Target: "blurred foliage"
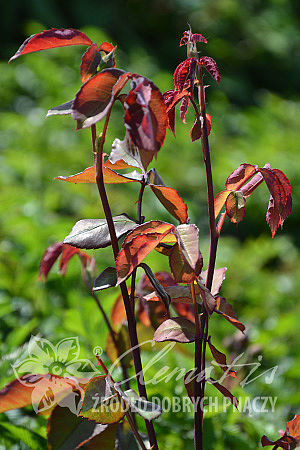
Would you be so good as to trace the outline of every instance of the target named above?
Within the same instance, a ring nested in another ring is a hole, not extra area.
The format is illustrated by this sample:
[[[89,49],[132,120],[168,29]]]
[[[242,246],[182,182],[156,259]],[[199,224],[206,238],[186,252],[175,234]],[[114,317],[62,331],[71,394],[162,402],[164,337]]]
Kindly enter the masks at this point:
[[[256,449],[262,433],[276,437],[277,433],[294,414],[299,403],[299,310],[297,303],[300,286],[299,224],[299,129],[300,105],[298,89],[300,70],[299,45],[299,2],[290,0],[246,1],[231,0],[195,1],[124,1],[83,3],[75,0],[62,2],[31,0],[25,3],[15,0],[5,6],[2,22],[2,55],[7,60],[28,35],[50,27],[79,27],[97,42],[108,40],[119,44],[117,66],[149,76],[163,91],[171,88],[173,70],[185,56],[185,50],[178,47],[179,38],[190,22],[195,32],[203,33],[209,40],[205,53],[217,60],[223,77],[220,90],[207,76],[207,110],[213,118],[213,131],[210,138],[216,192],[222,189],[227,176],[242,162],[263,165],[267,162],[285,172],[292,182],[293,213],[273,240],[265,220],[268,198],[267,189],[261,186],[247,202],[245,219],[238,227],[226,222],[219,247],[217,267],[228,266],[222,293],[233,305],[240,319],[248,328],[246,340],[220,317],[213,318],[210,331],[220,348],[232,357],[243,352],[243,363],[261,362],[261,366],[252,378],[278,365],[274,381],[268,385],[264,375],[242,388],[237,385],[230,387],[236,396],[265,396],[278,397],[274,414],[264,414],[228,412],[208,413],[204,425],[207,449]],[[68,336],[79,336],[82,358],[93,360],[94,346],[105,346],[107,331],[92,299],[87,295],[80,278],[80,265],[76,257],[71,261],[65,279],[52,272],[46,285],[38,282],[38,265],[44,249],[55,241],[62,240],[78,219],[104,217],[95,185],[73,185],[52,179],[59,175],[71,175],[92,164],[89,129],[74,132],[75,124],[69,116],[44,118],[48,109],[73,98],[80,86],[79,67],[82,50],[70,47],[29,55],[9,64],[2,61],[0,75],[0,212],[0,316],[1,388],[14,377],[11,366],[23,353],[31,335],[40,335],[55,343]],[[191,219],[200,228],[200,246],[207,265],[208,251],[208,235],[205,179],[199,143],[191,143],[189,138],[192,116],[188,116],[188,125],[176,124],[176,141],[169,133],[155,165],[166,184],[177,189],[188,204]],[[41,448],[45,433],[45,417],[37,417],[30,408],[1,415],[0,449]],[[193,413],[164,413],[156,424],[161,449],[193,449]],[[138,186],[108,186],[108,192],[114,214],[125,212],[135,217]],[[146,372],[146,379],[151,380],[162,366],[193,368],[192,347],[176,344],[177,351],[170,352]],[[183,384],[173,377],[168,383],[148,384],[149,396],[186,395]],[[150,192],[145,192],[143,212],[147,219],[157,218],[173,221]],[[107,153],[113,139],[124,135],[121,110],[116,110],[112,116],[106,148]],[[99,272],[113,261],[110,250],[106,249],[96,253]],[[148,258],[153,270],[168,270],[166,257],[154,254]],[[105,310],[109,313],[118,290],[110,290],[99,296]],[[143,350],[143,363],[147,364],[162,344]],[[139,328],[139,335],[152,339],[152,331]],[[209,386],[208,394],[216,395]]]

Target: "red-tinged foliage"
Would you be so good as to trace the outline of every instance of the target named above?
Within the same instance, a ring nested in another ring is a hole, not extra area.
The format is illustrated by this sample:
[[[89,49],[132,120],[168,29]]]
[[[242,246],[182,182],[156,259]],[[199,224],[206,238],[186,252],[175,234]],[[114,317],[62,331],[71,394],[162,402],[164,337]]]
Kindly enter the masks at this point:
[[[281,448],[285,450],[293,450],[300,445],[300,415],[295,415],[294,419],[293,419],[287,423],[285,432],[278,440],[274,441],[270,440],[267,436],[264,435],[261,440],[262,447],[274,445],[274,448]]]
[[[208,114],[206,112],[206,123],[207,131],[207,135],[210,135],[212,128],[212,117]]]
[[[66,272],[68,264],[70,260],[73,256],[77,254],[80,258],[82,266],[82,268],[86,268],[87,264],[91,261],[91,258],[87,253],[83,252],[79,249],[67,244],[64,244],[59,264],[59,269],[60,273],[64,276]]]
[[[180,92],[185,88],[190,85],[190,91],[192,92],[193,90],[197,61],[195,57],[192,57],[180,63],[177,67],[174,72],[173,79],[174,89]]]
[[[83,84],[84,83],[95,74],[97,68],[101,60],[101,54],[98,48],[97,44],[92,44],[85,53],[82,58],[82,61],[80,67],[81,80]]]
[[[226,200],[230,193],[230,191],[221,191],[221,192],[217,194],[214,200],[215,217],[216,219],[225,204]]]
[[[207,43],[207,41],[202,35],[197,33],[195,34],[192,33],[191,30],[190,30],[183,32],[183,36],[180,41],[180,46],[187,45],[188,43],[192,43],[194,44],[198,42],[203,43]]]
[[[128,76],[124,71],[118,69],[104,69],[86,82],[77,93],[72,108],[72,117],[79,122],[78,128],[84,128],[89,127],[105,117],[113,103],[114,97],[119,92],[115,93],[113,89],[122,75],[124,75],[127,82]]]
[[[200,64],[202,64],[214,79],[217,81],[218,85],[220,85],[221,77],[219,70],[215,61],[210,57],[204,56],[200,58]]]
[[[99,51],[102,51],[106,53],[107,54],[111,53],[115,47],[114,47],[112,43],[104,42],[99,46]]]
[[[83,33],[77,30],[73,29],[57,29],[53,28],[31,36],[25,40],[13,57],[10,58],[9,62],[17,58],[22,55],[42,50],[66,46],[77,45],[91,45],[92,41]]]
[[[153,340],[157,342],[173,341],[183,343],[189,343],[195,341],[195,324],[184,317],[174,317],[166,320],[158,327],[153,336]]]
[[[199,260],[195,269],[190,266],[187,261],[183,254],[179,244],[175,244],[172,248],[169,258],[169,262],[170,268],[174,278],[175,282],[180,283],[190,283],[196,280],[201,271],[203,263],[202,259]]]
[[[56,242],[46,249],[43,255],[40,264],[39,277],[40,281],[42,279],[46,280],[49,272],[56,261],[62,252],[64,245],[62,242]]]
[[[202,132],[202,125],[200,120],[198,116],[196,116],[195,119],[195,121],[190,133],[192,142],[201,138]]]
[[[127,279],[127,278],[132,272],[143,260],[160,242],[165,236],[175,229],[174,225],[163,223],[154,228],[147,229],[141,234],[136,235],[142,227],[137,227],[133,232],[129,233],[124,241],[121,249],[116,260],[116,266],[118,278],[118,284]]]
[[[46,249],[41,260],[40,265],[39,280],[44,279],[45,282],[52,267],[56,261],[59,257],[61,255],[59,266],[59,269],[62,275],[65,275],[67,268],[68,263],[75,254],[79,255],[83,270],[91,260],[91,257],[87,254],[76,248],[72,246],[61,242],[57,242]]]
[[[208,339],[208,343],[212,354],[215,360],[223,371],[227,373],[231,376],[235,378],[237,377],[236,372],[231,369],[228,367],[225,354],[224,354],[218,350],[216,348],[211,342],[210,336]]]
[[[190,101],[189,97],[184,97],[181,103],[179,111],[180,111],[180,118],[183,123],[186,124],[186,120],[187,112],[189,107]]]
[[[252,176],[256,173],[257,169],[257,166],[251,165],[252,164],[243,163],[235,170],[232,173],[227,179],[225,183],[225,189],[228,190],[236,190],[240,189],[243,184]]]
[[[124,102],[125,112],[124,121],[133,142],[139,149],[154,153],[158,152],[163,144],[165,138],[167,125],[167,113],[165,103],[162,95],[153,82],[141,76],[135,75],[133,81],[133,88],[129,93]]]
[[[175,189],[168,187],[164,186],[160,186],[150,185],[151,189],[159,200],[169,212],[171,214],[181,223],[186,223],[188,218],[187,211],[187,206],[178,193]]]
[[[39,402],[45,401],[46,393],[49,397],[54,394],[54,398],[61,400],[64,396],[70,393],[70,389],[77,391],[81,383],[78,383],[75,379],[65,378],[57,375],[49,374],[28,374],[14,380],[4,387],[0,392],[0,413],[28,406],[35,404],[38,410],[40,409],[35,400]],[[49,409],[45,408],[45,406],[41,408],[44,414],[50,413],[53,407],[53,401],[52,403],[48,397]],[[83,385],[85,380],[82,380]]]
[[[231,191],[228,196],[226,200],[226,212],[231,221],[232,222],[237,224],[239,223],[244,219],[245,215],[245,200],[241,191]]]
[[[284,186],[279,178],[275,172],[271,169],[260,168],[258,169],[263,176],[269,190],[280,213],[286,204],[287,198],[287,190]],[[290,194],[290,189],[289,191]],[[290,188],[290,184],[289,187]]]
[[[116,299],[113,305],[113,307],[111,311],[111,321],[113,326],[118,328],[126,319],[126,312],[122,295],[120,294]]]

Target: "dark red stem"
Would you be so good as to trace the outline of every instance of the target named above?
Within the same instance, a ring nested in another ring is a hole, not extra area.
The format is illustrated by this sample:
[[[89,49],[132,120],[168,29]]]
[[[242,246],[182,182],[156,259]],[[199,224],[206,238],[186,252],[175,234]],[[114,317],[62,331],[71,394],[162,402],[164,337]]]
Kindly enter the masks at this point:
[[[103,176],[103,148],[111,112],[111,108],[107,115],[98,150],[96,160],[96,181],[99,193],[109,230],[114,257],[116,261],[119,251],[119,247],[111,211],[105,188]],[[147,394],[144,379],[138,340],[136,328],[136,320],[132,309],[127,287],[124,281],[120,286],[126,312],[128,325],[129,335],[136,376],[137,383],[140,396],[147,400]],[[145,420],[147,431],[149,437],[150,443],[154,450],[158,449],[156,437],[152,421]]]

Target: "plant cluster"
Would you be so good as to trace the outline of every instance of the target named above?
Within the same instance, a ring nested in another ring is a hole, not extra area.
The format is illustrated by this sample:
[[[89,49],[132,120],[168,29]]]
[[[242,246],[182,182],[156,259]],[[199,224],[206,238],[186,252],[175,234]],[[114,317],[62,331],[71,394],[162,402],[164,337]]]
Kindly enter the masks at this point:
[[[109,43],[95,44],[82,32],[72,29],[52,29],[29,37],[10,60],[31,52],[72,45],[85,45],[89,47],[83,55],[80,70],[82,85],[72,100],[49,110],[47,115],[70,115],[75,121],[77,130],[90,128],[94,165],[76,174],[56,179],[72,183],[93,183],[97,185],[105,218],[79,220],[63,241],[55,243],[46,250],[40,263],[40,278],[46,279],[56,260],[60,257],[59,268],[64,275],[69,261],[75,254],[80,257],[83,281],[89,294],[94,298],[108,328],[107,353],[113,363],[120,362],[123,380],[115,381],[99,355],[95,355],[104,374],[87,380],[65,377],[52,373],[42,375],[29,373],[25,364],[20,378],[13,381],[0,392],[1,412],[32,404],[31,392],[37,379],[53,382],[52,401],[46,412],[51,414],[48,423],[48,436],[49,448],[59,448],[60,442],[73,438],[73,448],[139,448],[158,448],[153,422],[161,413],[161,409],[147,398],[137,332],[137,320],[147,327],[154,328],[153,341],[160,342],[195,343],[195,368],[185,374],[185,386],[195,408],[195,450],[203,449],[203,414],[206,383],[210,383],[237,408],[238,401],[225,385],[205,373],[207,347],[225,376],[237,378],[237,374],[227,362],[226,355],[217,349],[209,332],[209,322],[213,315],[222,317],[243,333],[246,327],[239,321],[233,307],[219,294],[227,268],[215,268],[218,242],[226,216],[236,225],[245,218],[245,201],[265,181],[270,193],[266,219],[273,237],[290,213],[292,208],[291,185],[283,172],[266,164],[263,168],[244,162],[227,177],[224,191],[214,195],[208,136],[212,130],[212,117],[206,113],[205,90],[202,73],[205,69],[219,85],[221,78],[216,62],[209,56],[200,56],[196,45],[208,42],[204,37],[189,30],[184,33],[179,46],[186,46],[187,58],[176,68],[173,78],[173,89],[162,94],[152,81],[140,74],[130,73],[115,67],[115,47]],[[163,145],[168,128],[175,135],[175,120],[176,106],[180,103],[179,111],[182,122],[186,124],[188,108],[193,108],[194,120],[190,135],[192,141],[200,141],[206,174],[210,239],[210,252],[207,270],[203,270],[203,259],[199,246],[198,227],[190,222],[187,205],[176,190],[166,185],[155,168],[149,167]],[[106,191],[105,185],[135,183],[139,186],[136,219],[123,213],[113,216]],[[179,225],[155,219],[146,221],[142,210],[144,189],[150,189]],[[109,122],[113,108],[118,101],[123,107],[125,132],[124,139],[115,138],[109,156],[104,151]],[[299,415],[287,424],[286,430],[276,442],[263,435],[262,446],[272,445],[276,448],[291,449],[300,444]],[[115,265],[105,269],[98,276],[95,259],[81,250],[106,248],[112,246]],[[106,314],[97,296],[98,292],[119,285],[121,293],[115,301],[110,320]],[[144,260],[153,250],[168,258],[171,273],[163,272],[154,273]],[[70,391],[79,393],[74,413],[63,407]],[[130,388],[128,373],[133,362],[139,393]],[[138,430],[136,414],[144,418],[147,436],[142,435]],[[66,421],[63,439],[56,431],[60,421]],[[38,404],[37,410],[45,411],[45,399],[35,397]],[[138,268],[142,268],[145,274],[136,282]],[[102,119],[104,124],[100,133],[96,126]],[[132,353],[125,358],[121,356],[130,348]],[[100,396],[101,402],[95,406],[95,395]]]

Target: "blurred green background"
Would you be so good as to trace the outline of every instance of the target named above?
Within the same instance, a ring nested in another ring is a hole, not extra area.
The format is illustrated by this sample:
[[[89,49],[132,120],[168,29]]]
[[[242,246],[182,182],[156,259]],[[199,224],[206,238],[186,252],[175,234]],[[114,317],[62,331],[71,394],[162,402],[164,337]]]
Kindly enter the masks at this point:
[[[257,362],[259,354],[263,356],[257,375],[278,364],[274,382],[267,384],[264,375],[244,388],[233,386],[231,391],[238,396],[266,396],[278,397],[274,414],[220,413],[207,415],[205,421],[206,449],[257,449],[262,433],[277,439],[279,429],[285,429],[285,423],[293,417],[299,404],[299,337],[300,242],[298,230],[300,215],[299,205],[300,75],[300,3],[296,0],[171,0],[89,1],[11,0],[1,12],[0,131],[0,184],[1,188],[0,251],[0,317],[1,387],[14,378],[11,366],[20,356],[31,335],[43,336],[55,344],[61,339],[70,336],[79,336],[82,357],[93,360],[93,347],[105,345],[106,329],[92,299],[86,293],[81,281],[79,260],[72,260],[64,279],[53,270],[46,285],[38,282],[39,261],[46,247],[65,237],[78,219],[103,217],[95,186],[69,184],[52,180],[56,176],[77,173],[92,164],[89,129],[75,132],[75,124],[70,117],[45,117],[48,109],[73,98],[80,85],[79,66],[83,49],[79,47],[61,48],[22,57],[8,66],[6,62],[28,35],[53,27],[81,28],[95,42],[106,40],[118,45],[117,66],[150,77],[163,92],[172,88],[172,72],[185,57],[185,48],[178,47],[180,37],[190,23],[194,32],[201,32],[209,41],[202,51],[217,61],[222,75],[221,88],[207,75],[207,112],[213,117],[213,130],[210,139],[216,193],[222,189],[226,178],[239,164],[246,162],[262,166],[267,162],[285,172],[292,184],[293,213],[273,240],[265,220],[269,195],[263,185],[247,202],[245,220],[237,226],[225,223],[218,253],[217,267],[228,267],[222,293],[233,305],[241,321],[247,325],[247,339],[242,339],[232,326],[218,317],[212,319],[210,331],[220,348],[232,357],[244,351],[243,362]],[[190,114],[187,126],[177,122],[177,140],[169,133],[155,165],[166,185],[176,188],[188,204],[190,218],[200,228],[200,246],[207,265],[208,235],[205,182],[199,142],[191,143],[189,133],[193,119]],[[183,412],[175,414],[166,413],[157,421],[156,428],[161,449],[193,449],[193,416]],[[32,443],[37,434],[46,437],[45,420],[27,409],[3,414],[0,420],[6,427],[0,438],[2,449],[34,448],[24,435],[17,435],[8,427],[9,423],[31,430]],[[137,186],[108,186],[113,213],[136,215]],[[148,372],[148,379],[164,364],[174,367],[193,368],[191,349],[174,352]],[[172,221],[150,192],[146,192],[143,210],[146,220],[156,218]],[[185,395],[183,385],[174,380],[149,387],[149,395]],[[121,110],[116,110],[112,117],[106,151],[115,137],[123,138],[124,133]],[[111,251],[107,249],[96,254],[99,272],[112,262]],[[162,255],[153,255],[147,259],[155,270],[167,270],[167,260]],[[109,313],[117,291],[110,291],[99,296],[105,310]],[[151,357],[151,351],[142,353],[144,363]]]

